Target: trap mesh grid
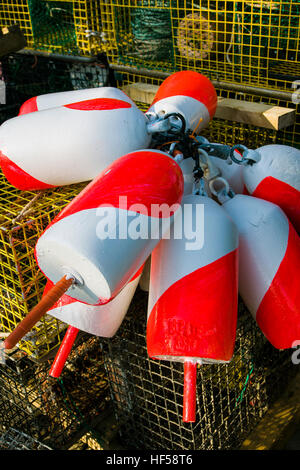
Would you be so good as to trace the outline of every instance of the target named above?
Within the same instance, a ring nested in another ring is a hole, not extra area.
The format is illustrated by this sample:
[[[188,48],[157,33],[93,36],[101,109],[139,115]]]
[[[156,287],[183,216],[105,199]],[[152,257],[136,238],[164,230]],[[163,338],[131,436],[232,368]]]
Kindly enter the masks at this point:
[[[68,358],[59,380],[48,376],[52,361],[45,361],[41,364],[35,364],[21,349],[16,349],[5,356],[5,364],[0,364],[0,404],[1,408],[0,431],[5,432],[12,428],[25,433],[53,449],[67,449],[84,434],[91,433],[96,441],[94,428],[101,420],[105,419],[109,406],[108,385],[104,368],[102,352],[97,338],[90,335],[84,334],[79,337]]]
[[[20,431],[16,430],[10,427],[6,432],[0,435],[0,450],[51,450],[51,448],[45,445],[28,435]]]
[[[23,32],[27,40],[27,48],[31,49],[44,51],[50,53],[57,53],[67,55],[79,55],[88,56],[97,53],[101,50],[100,42],[101,38],[100,17],[99,6],[97,0],[58,0],[54,1],[50,0],[14,0],[13,2],[9,0],[1,0],[0,5],[0,27],[2,28],[17,23]]]
[[[9,184],[1,171],[0,176],[0,330],[4,333],[10,333],[26,315],[38,302],[41,298],[46,282],[34,259],[34,248],[38,238],[57,213],[83,188],[85,184],[60,187],[54,190],[47,190],[38,192],[20,191]],[[20,348],[31,355],[32,359],[40,360],[59,345],[62,339],[62,333],[67,325],[46,314],[20,342]]]
[[[138,290],[126,318],[116,336],[111,341],[99,340],[104,349],[104,358],[115,416],[120,425],[121,443],[131,449],[204,450],[237,449],[245,438],[264,415],[271,405],[298,370],[291,360],[291,350],[283,351],[275,350],[261,333],[241,301],[239,305],[239,315],[235,351],[232,361],[229,365],[198,366],[196,423],[182,423],[183,381],[183,364],[174,362],[150,360],[147,354],[145,331],[148,293]]]
[[[170,71],[189,69],[200,71],[212,79],[217,79],[229,82],[249,84],[278,89],[291,89],[291,83],[299,78],[299,60],[300,54],[299,43],[300,0],[240,0],[236,1],[222,0],[100,0],[103,40],[111,62],[140,67]]]
[[[282,99],[265,96],[259,96],[250,93],[233,91],[216,87],[217,94],[221,97],[248,101],[249,102],[258,102],[276,106],[286,107],[296,109],[296,117],[293,125],[279,131],[267,129],[248,124],[241,123],[215,118],[209,123],[208,127],[203,130],[201,135],[207,137],[210,141],[224,144],[233,145],[240,144],[249,145],[249,148],[257,148],[263,145],[272,144],[280,144],[289,145],[300,149],[300,104],[295,104],[289,101]],[[123,72],[115,70],[115,79],[119,88],[126,87],[126,85],[139,82],[159,86],[162,82],[164,78],[151,77],[140,72],[134,71]],[[137,102],[138,107],[145,112],[149,108],[149,104],[141,102]]]
[[[64,91],[104,86],[108,85],[109,75],[106,58],[101,54],[90,63],[68,62],[61,60],[55,60],[51,58],[16,53],[1,58],[1,70],[0,75],[5,84],[6,92],[6,106],[0,106],[0,123],[7,119],[16,116],[22,103],[30,98],[41,94]]]

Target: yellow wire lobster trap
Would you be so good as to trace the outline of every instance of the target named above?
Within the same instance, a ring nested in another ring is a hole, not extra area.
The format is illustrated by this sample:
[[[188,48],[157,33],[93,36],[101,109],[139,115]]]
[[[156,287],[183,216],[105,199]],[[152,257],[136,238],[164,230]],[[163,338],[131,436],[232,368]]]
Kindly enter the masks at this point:
[[[132,66],[169,71],[188,69],[199,71],[211,78],[228,82],[249,84],[276,89],[291,89],[292,84],[300,77],[300,35],[299,31],[300,11],[300,0],[240,0],[236,1],[220,0],[100,0],[102,29],[107,51],[111,62]]]
[[[97,0],[22,0],[0,0],[0,27],[6,27],[16,23],[19,25],[27,40],[27,48],[51,53],[55,53],[67,55],[79,55],[88,56],[99,52],[100,48],[100,30],[101,32],[99,6]]]
[[[300,149],[300,105],[295,105],[291,100],[285,99],[285,95],[281,97],[275,93],[274,96],[252,94],[250,86],[247,91],[239,91],[229,84],[225,87],[225,83],[219,85],[215,83],[217,93],[219,97],[243,100],[250,103],[255,102],[286,108],[295,109],[295,120],[293,124],[285,129],[275,130],[244,123],[226,120],[214,117],[202,134],[212,142],[230,145],[242,144],[254,149],[267,144],[275,144],[289,145]],[[145,90],[148,90],[154,96],[157,88],[162,82],[165,79],[154,72],[152,78],[150,73],[145,74],[142,70],[140,72],[136,69],[124,71],[116,66],[115,75],[118,87],[129,93],[128,85],[140,83],[145,85]],[[142,96],[140,93],[140,97],[132,95],[131,96],[141,110],[145,112],[149,107],[152,97],[142,100]]]
[[[80,190],[84,185],[75,185],[37,192],[28,192],[19,191],[9,184],[1,172],[0,177],[0,329],[4,334],[12,331],[41,298],[46,282],[45,278],[38,268],[34,256],[34,248],[39,236],[53,218]],[[33,360],[40,360],[60,344],[66,325],[47,314],[24,338],[19,345],[20,349],[30,355]]]

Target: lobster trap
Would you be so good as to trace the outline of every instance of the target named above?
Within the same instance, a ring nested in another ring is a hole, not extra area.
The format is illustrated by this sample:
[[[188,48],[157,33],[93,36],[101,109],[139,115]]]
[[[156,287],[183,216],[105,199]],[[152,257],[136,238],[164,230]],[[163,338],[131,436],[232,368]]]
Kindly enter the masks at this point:
[[[227,82],[249,84],[278,89],[291,89],[291,84],[299,78],[300,39],[299,35],[300,5],[299,0],[258,0],[200,0],[196,1],[188,0],[100,0],[103,38],[111,62],[131,66],[162,70],[168,72],[188,69],[198,71],[212,79],[223,80]]]
[[[8,432],[10,428],[26,433],[32,438],[54,449],[69,449],[80,437],[88,432],[97,440],[98,434],[94,429],[100,421],[105,419],[109,410],[108,384],[104,367],[102,352],[98,340],[90,335],[82,334],[70,354],[60,378],[56,379],[49,376],[51,361],[46,361],[41,364],[34,364],[23,351],[17,349],[5,355],[5,363],[0,365],[0,394],[1,414],[0,427],[3,432]]]
[[[20,431],[16,430],[10,427],[6,432],[0,435],[0,450],[51,450],[51,448],[45,445],[28,435]]]
[[[5,98],[6,106],[0,106],[0,123],[12,117],[16,116],[22,103],[31,97],[47,93],[73,90],[96,87],[107,86],[109,82],[109,70],[107,60],[104,55],[100,55],[96,58],[90,61],[69,61],[54,59],[36,55],[19,53],[9,55],[1,58],[1,78],[5,85]]]
[[[74,185],[67,187],[62,187],[52,191],[30,192],[21,192],[9,184],[1,172],[0,179],[0,279],[0,330],[5,333],[11,332],[26,315],[40,300],[45,286],[46,280],[38,268],[34,258],[34,248],[38,238],[57,213],[82,189],[84,185]],[[59,345],[62,339],[62,335],[66,325],[47,314],[28,334],[20,343],[20,348],[29,354],[33,360],[40,360]]]
[[[292,125],[284,129],[276,130],[259,127],[251,124],[235,122],[214,117],[210,122],[207,128],[204,129],[201,134],[212,142],[230,145],[242,144],[254,149],[264,145],[275,144],[289,145],[300,149],[300,107],[284,96],[275,96],[263,95],[264,91],[260,90],[261,94],[251,93],[251,89],[248,91],[240,91],[235,89],[234,85],[227,84],[226,88],[216,82],[214,84],[219,97],[241,100],[251,103],[262,103],[296,110],[295,120]],[[160,85],[167,75],[157,73],[150,71],[145,74],[142,70],[140,71],[135,68],[125,67],[126,71],[121,67],[115,66],[115,77],[118,87],[127,91],[126,87],[132,84],[139,83],[147,85],[151,87],[154,86],[152,96],[156,91],[156,87]],[[138,106],[142,111],[146,112],[149,108],[150,102],[136,101],[134,96],[132,96]]]
[[[13,2],[6,0],[1,1],[0,20],[0,27],[6,27],[16,23],[19,25],[27,40],[27,49],[41,50],[50,53],[55,53],[67,55],[79,55],[88,56],[100,52],[101,48],[100,44],[101,40],[100,15],[97,0],[81,0],[77,1],[69,0],[17,0]]]
[[[261,419],[288,382],[293,378],[298,368],[291,362],[291,350],[281,352],[272,347],[262,334],[242,302],[239,303],[239,313],[235,352],[231,363],[222,365],[213,365],[198,367],[196,423],[185,423],[181,422],[183,395],[183,365],[175,362],[152,360],[148,357],[146,345],[146,317],[148,294],[138,289],[129,311],[117,335],[110,342],[99,339],[104,349],[104,359],[110,386],[110,391],[115,414],[120,426],[121,443],[132,449],[206,450],[229,449],[238,449],[244,439]]]

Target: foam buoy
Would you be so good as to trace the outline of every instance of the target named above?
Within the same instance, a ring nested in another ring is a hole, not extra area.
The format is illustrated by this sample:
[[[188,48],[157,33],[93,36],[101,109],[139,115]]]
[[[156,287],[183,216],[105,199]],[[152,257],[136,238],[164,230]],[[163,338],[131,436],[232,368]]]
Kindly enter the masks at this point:
[[[19,189],[26,190],[34,190],[75,183],[91,180],[116,159],[131,151],[148,147],[151,137],[147,130],[148,119],[125,94],[119,91],[113,92],[112,97],[103,97],[77,101],[57,107],[21,115],[6,121],[0,127],[0,163],[4,174],[10,183]]]
[[[77,301],[67,295],[62,296],[47,313],[70,326],[68,328],[54,361],[49,374],[53,377],[57,378],[59,377],[79,331],[83,331],[101,337],[110,338],[114,336],[119,328],[127,312],[132,299],[140,279],[143,265],[139,270],[115,298],[110,302],[101,306],[91,306]],[[53,284],[49,280],[45,286],[44,296]]]
[[[77,280],[66,294],[76,299],[91,305],[98,305],[106,303],[116,296],[144,263],[171,223],[178,208],[183,194],[183,177],[180,167],[168,154],[155,150],[140,150],[126,155],[115,161],[87,186],[54,220],[41,236],[36,245],[35,254],[37,262],[42,272],[55,284],[65,273],[70,274]],[[160,211],[161,205],[165,211]]]
[[[195,421],[196,385],[196,372],[197,364],[229,362],[233,355],[236,333],[238,277],[238,232],[233,222],[220,205],[206,196],[186,195],[182,201],[182,212],[175,215],[174,226],[179,221],[185,229],[182,237],[173,235],[168,239],[162,239],[152,253],[147,328],[147,345],[148,353],[151,358],[172,361],[184,362],[184,401],[183,422]]]
[[[111,98],[124,100],[124,93],[119,89],[112,87],[99,87],[95,88],[91,88],[79,90],[75,90],[52,93],[45,94],[33,97],[24,102],[21,106],[19,111],[19,115],[25,114],[55,107],[62,106],[72,103],[87,100],[101,98]],[[130,99],[127,101],[133,103]]]
[[[258,198],[244,195],[238,195],[224,202],[223,206],[238,228],[240,236],[239,263],[239,291],[246,305],[264,334],[274,347],[280,349],[292,348],[293,342],[300,339],[300,292],[299,288],[300,266],[300,239],[294,228],[282,210],[276,205]]]
[[[258,148],[255,152],[259,157],[258,161],[251,164],[243,165],[243,178],[248,191],[252,196],[264,199],[278,205],[283,210],[299,233],[300,231],[300,150],[294,148],[289,146],[288,145],[268,145]]]
[[[150,107],[146,114],[153,113],[161,117],[168,114],[179,114],[185,118],[187,128],[197,134],[205,127],[206,127],[215,114],[217,103],[217,95],[214,87],[209,79],[200,73],[192,71],[181,71],[173,74],[163,81],[158,90]]]

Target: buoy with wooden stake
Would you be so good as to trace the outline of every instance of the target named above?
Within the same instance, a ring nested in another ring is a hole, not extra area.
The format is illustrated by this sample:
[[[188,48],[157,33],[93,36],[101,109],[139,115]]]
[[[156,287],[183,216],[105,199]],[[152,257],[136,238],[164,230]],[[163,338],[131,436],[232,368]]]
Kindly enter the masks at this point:
[[[180,204],[183,192],[183,177],[180,167],[168,154],[155,150],[142,150],[127,154],[114,162],[96,178],[63,209],[43,233],[36,244],[35,253],[38,266],[48,279],[55,283],[65,271],[73,273],[78,280],[66,294],[77,300],[92,305],[100,305],[108,302],[114,298],[136,273],[144,263],[171,223]],[[161,205],[165,205],[169,209],[165,213],[159,210]]]
[[[169,239],[162,239],[151,255],[151,265],[147,328],[147,348],[150,358],[172,361],[178,361],[184,364],[183,422],[194,422],[196,406],[196,377],[198,364],[225,363],[231,360],[234,349],[237,317],[238,249],[238,234],[235,225],[220,205],[205,195],[191,194],[183,196],[181,213],[176,214],[173,225],[174,231]],[[185,229],[182,237],[174,236],[176,223],[180,222]],[[191,236],[196,227],[200,239],[204,240],[203,246],[200,240],[193,242]]]
[[[110,338],[114,336],[119,328],[127,312],[132,299],[140,279],[142,270],[144,266],[142,266],[129,282],[113,300],[104,305],[98,306],[91,306],[75,300],[67,295],[63,295],[53,306],[47,313],[61,321],[69,325],[66,333],[52,365],[49,375],[56,378],[60,377],[62,370],[80,330],[100,337]],[[52,284],[49,280],[45,288],[44,295],[46,295]]]
[[[239,255],[239,291],[247,307],[263,333],[273,346],[278,349],[285,349],[292,348],[294,342],[300,339],[300,292],[299,287],[300,265],[300,238],[289,220],[279,206],[259,198],[245,195],[229,195],[226,188],[216,180],[212,184],[213,190],[226,211],[235,223],[239,231],[240,242]]]

